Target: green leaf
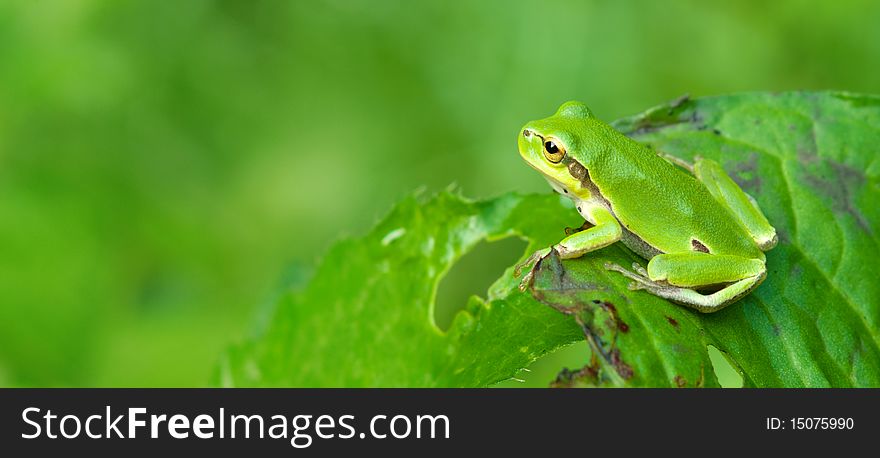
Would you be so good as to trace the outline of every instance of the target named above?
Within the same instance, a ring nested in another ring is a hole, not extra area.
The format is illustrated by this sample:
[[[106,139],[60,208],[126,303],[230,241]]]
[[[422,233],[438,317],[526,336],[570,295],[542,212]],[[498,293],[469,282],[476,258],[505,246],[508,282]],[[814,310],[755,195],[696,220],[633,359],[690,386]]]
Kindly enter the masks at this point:
[[[742,374],[745,386],[880,386],[880,354],[878,334],[880,287],[877,283],[878,170],[877,151],[880,140],[880,98],[842,93],[744,94],[675,102],[614,123],[619,130],[664,152],[688,159],[697,154],[718,160],[759,203],[780,234],[779,246],[767,253],[769,277],[754,293],[716,314],[702,315],[640,291],[629,291],[625,278],[602,267],[607,260],[624,265],[641,259],[618,244],[573,260],[550,258],[541,263],[532,296],[518,290],[510,268],[489,290],[486,301],[473,297],[445,334],[433,324],[433,300],[439,279],[458,259],[481,240],[517,235],[530,241],[526,253],[560,240],[563,227],[579,225],[570,204],[555,195],[525,196],[512,194],[476,203],[446,192],[429,199],[407,198],[366,236],[340,242],[327,253],[306,288],[283,295],[264,330],[247,343],[231,350],[221,365],[220,382],[228,386],[485,386],[511,377],[541,355],[586,336],[591,348],[582,368],[562,371],[554,386],[719,386],[707,348],[710,344],[723,352]]]
[[[578,217],[570,211],[559,211],[559,197],[507,195],[488,201],[472,202],[446,191],[430,199],[406,198],[365,237],[340,242],[327,253],[305,290],[284,295],[267,328],[259,338],[230,352],[221,369],[222,385],[295,386],[484,386],[508,378],[543,354],[582,338],[579,328],[569,319],[518,290],[510,269],[490,289],[487,302],[473,296],[464,312],[459,313],[445,334],[433,324],[433,301],[439,280],[455,261],[482,240],[518,235],[531,240],[529,251],[551,243],[562,234],[562,227],[576,223]]]

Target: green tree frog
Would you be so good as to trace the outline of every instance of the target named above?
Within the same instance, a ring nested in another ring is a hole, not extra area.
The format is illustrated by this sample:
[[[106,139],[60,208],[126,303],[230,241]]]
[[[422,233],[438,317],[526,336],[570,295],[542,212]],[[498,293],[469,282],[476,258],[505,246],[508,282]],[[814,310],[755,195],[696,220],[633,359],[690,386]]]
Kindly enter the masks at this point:
[[[716,162],[698,157],[692,163],[654,150],[629,138],[595,117],[584,103],[569,102],[562,105],[553,116],[526,124],[518,134],[519,152],[526,162],[544,176],[555,191],[571,198],[580,214],[586,221],[582,230],[569,235],[553,246],[536,251],[516,267],[515,276],[531,265],[519,287],[524,290],[532,284],[538,261],[555,251],[560,259],[576,258],[619,241],[648,262],[647,268],[635,262],[631,270],[608,262],[604,267],[632,279],[630,286],[702,312],[715,312],[736,301],[756,288],[766,278],[765,253],[777,244],[776,230],[772,227],[754,199],[742,190]]]

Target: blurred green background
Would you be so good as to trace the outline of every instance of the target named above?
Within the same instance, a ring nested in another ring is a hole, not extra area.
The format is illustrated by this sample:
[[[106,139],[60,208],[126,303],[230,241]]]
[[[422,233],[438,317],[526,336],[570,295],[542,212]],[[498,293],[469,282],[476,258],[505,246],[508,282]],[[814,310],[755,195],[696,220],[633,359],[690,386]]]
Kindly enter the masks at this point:
[[[880,66],[880,1],[678,2],[636,1],[182,1],[5,1],[0,4],[0,386],[200,386],[208,383],[222,349],[251,332],[260,312],[284,286],[302,281],[311,265],[337,237],[364,233],[397,199],[422,186],[433,192],[455,181],[467,196],[485,197],[512,190],[546,192],[546,183],[515,154],[515,134],[525,121],[550,114],[563,100],[581,99],[609,121],[686,93],[701,96],[748,90],[839,89],[878,93]],[[463,304],[468,293],[478,293],[520,254],[521,244],[492,249],[442,285],[443,304]]]

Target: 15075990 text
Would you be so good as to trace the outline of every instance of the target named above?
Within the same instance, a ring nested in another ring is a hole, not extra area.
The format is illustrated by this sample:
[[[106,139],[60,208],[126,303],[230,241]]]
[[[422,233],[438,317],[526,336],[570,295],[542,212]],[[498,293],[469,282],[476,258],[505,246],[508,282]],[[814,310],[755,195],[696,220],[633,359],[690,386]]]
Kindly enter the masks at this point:
[[[766,417],[766,430],[850,430],[854,429],[854,420],[850,417],[790,417],[788,418]]]

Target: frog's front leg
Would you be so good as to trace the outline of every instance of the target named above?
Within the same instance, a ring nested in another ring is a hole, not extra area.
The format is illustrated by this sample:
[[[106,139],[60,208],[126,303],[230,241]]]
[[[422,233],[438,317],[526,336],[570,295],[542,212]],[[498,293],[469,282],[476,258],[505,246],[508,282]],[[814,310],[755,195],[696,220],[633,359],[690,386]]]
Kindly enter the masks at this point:
[[[620,240],[622,232],[619,222],[605,207],[595,206],[586,210],[591,219],[595,222],[594,226],[568,236],[558,243],[549,248],[545,248],[537,251],[524,261],[516,266],[514,270],[514,276],[518,277],[523,269],[528,266],[533,266],[520,282],[520,289],[524,290],[532,284],[538,261],[548,256],[552,251],[556,251],[560,259],[577,258],[588,252],[602,248]]]
[[[605,265],[606,269],[617,271],[634,281],[630,288],[637,289],[644,289],[655,295],[692,308],[704,313],[715,312],[734,302],[756,288],[766,276],[766,267],[761,260],[732,255],[716,255],[700,252],[661,254],[651,259],[646,270],[637,264],[632,265],[636,272],[631,272],[618,265],[611,263]],[[710,294],[702,294],[696,290],[718,285],[727,285],[715,292]]]

